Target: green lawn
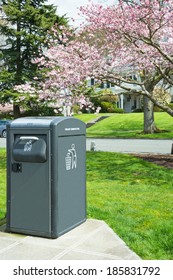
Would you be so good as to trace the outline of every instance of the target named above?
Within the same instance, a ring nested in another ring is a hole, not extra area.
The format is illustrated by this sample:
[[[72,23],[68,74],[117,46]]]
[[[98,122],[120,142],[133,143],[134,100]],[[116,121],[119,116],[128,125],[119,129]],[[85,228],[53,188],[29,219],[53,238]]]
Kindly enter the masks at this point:
[[[100,114],[95,115],[97,114],[78,114],[74,116],[76,117],[74,118],[77,118],[86,123],[97,118],[98,117],[102,115]]]
[[[4,149],[0,148],[0,220],[5,217],[6,209],[6,149]]]
[[[113,153],[99,152],[88,152],[87,157],[87,187],[88,217],[101,219],[107,222],[110,226],[129,246],[133,250],[143,259],[173,259],[173,206],[172,202],[173,198],[173,174],[172,170],[167,169],[134,157],[129,155]]]
[[[75,116],[86,122],[99,116],[104,115],[109,115],[109,117],[97,123],[93,126],[87,129],[87,137],[103,137],[107,138],[111,137],[122,138],[156,138],[154,139],[161,138],[173,138],[173,118],[164,112],[155,112],[155,122],[157,126],[160,130],[168,130],[168,132],[154,134],[148,135],[142,133],[143,129],[143,113],[118,114],[101,114],[97,115],[91,114],[86,114]]]
[[[173,174],[172,170],[147,162],[130,155],[114,153],[98,152],[87,152],[87,212],[88,218],[94,218],[104,220],[128,245],[132,249],[143,259],[158,259],[173,260],[173,203]],[[4,218],[6,210],[6,174],[5,153],[5,149],[0,149],[0,219]]]

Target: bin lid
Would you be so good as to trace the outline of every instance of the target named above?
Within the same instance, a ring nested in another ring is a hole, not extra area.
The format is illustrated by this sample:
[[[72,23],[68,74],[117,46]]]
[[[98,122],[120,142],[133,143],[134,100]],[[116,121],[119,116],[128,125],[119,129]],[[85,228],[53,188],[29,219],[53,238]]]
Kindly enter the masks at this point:
[[[24,118],[19,118],[12,121],[9,126],[13,129],[38,129],[49,129],[56,130],[57,134],[60,136],[85,134],[86,132],[86,124],[80,120],[76,118],[72,117],[22,117]]]

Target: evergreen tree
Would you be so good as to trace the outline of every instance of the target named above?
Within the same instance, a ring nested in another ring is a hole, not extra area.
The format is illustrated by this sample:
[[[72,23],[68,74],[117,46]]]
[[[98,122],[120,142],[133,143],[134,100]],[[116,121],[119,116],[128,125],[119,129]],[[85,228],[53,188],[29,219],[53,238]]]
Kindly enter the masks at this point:
[[[63,25],[67,25],[67,20],[63,17],[56,16],[56,7],[53,5],[47,5],[45,0],[2,0],[0,3],[1,11],[3,14],[3,20],[0,21],[0,37],[4,39],[0,45],[0,57],[1,61],[0,66],[0,89],[1,93],[0,98],[0,102],[3,103],[13,100],[14,108],[14,117],[18,117],[20,114],[20,104],[18,94],[13,90],[13,86],[22,84],[27,81],[31,81],[36,74],[37,68],[36,64],[32,63],[33,59],[42,55],[44,50],[47,46],[48,42],[52,35],[48,31],[56,24],[58,28]]]

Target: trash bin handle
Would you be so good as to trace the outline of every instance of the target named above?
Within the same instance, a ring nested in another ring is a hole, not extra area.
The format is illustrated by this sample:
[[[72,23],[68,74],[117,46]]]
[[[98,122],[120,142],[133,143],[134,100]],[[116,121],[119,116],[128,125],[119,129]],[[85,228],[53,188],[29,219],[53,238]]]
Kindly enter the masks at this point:
[[[34,136],[21,136],[20,139],[23,140],[39,140],[39,138]]]

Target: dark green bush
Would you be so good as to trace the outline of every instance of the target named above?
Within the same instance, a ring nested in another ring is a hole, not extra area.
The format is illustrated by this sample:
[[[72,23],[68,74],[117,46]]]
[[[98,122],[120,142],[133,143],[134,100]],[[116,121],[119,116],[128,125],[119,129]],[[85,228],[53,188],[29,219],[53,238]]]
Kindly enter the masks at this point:
[[[124,110],[120,108],[115,108],[114,113],[124,113]]]
[[[104,113],[124,113],[124,110],[116,107],[116,105],[112,103],[108,102],[101,102],[100,107],[101,107],[101,111],[99,112]]]
[[[143,112],[143,109],[142,108],[139,108],[135,109],[131,112],[134,113],[139,113]]]
[[[54,110],[54,108],[48,107],[39,107],[41,108],[37,108],[37,110],[27,110],[21,113],[21,117],[30,116],[53,116],[57,115]]]
[[[117,103],[118,99],[117,95],[109,94],[105,95],[95,97],[91,97],[91,101],[94,105],[96,107],[101,107],[100,113],[121,113],[125,112],[121,109],[117,108]]]
[[[13,114],[10,112],[0,112],[0,119],[13,119]]]

